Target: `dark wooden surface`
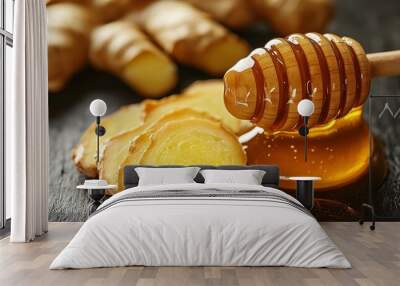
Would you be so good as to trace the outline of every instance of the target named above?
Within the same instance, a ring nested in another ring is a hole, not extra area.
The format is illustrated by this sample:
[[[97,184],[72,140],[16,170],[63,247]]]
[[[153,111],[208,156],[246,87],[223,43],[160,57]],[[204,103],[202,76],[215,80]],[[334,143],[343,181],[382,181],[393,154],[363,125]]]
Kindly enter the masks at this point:
[[[109,113],[122,105],[141,101],[142,98],[138,96],[118,79],[105,73],[99,73],[88,68],[75,76],[63,93],[50,95],[50,169],[49,217],[51,221],[82,221],[86,219],[89,211],[89,202],[85,191],[76,191],[75,186],[83,182],[84,178],[76,170],[71,160],[71,149],[79,140],[81,133],[93,119],[89,113],[88,108],[91,101],[96,98],[101,98],[107,102]],[[336,16],[327,31],[356,38],[363,45],[367,52],[376,52],[396,49],[400,49],[400,1],[396,0],[375,1],[365,0],[339,0],[337,4]],[[390,174],[385,187],[380,190],[374,190],[374,195],[379,206],[380,213],[386,216],[400,216],[400,123],[400,115],[397,120],[389,119],[373,120],[372,130],[384,142],[390,170]],[[373,80],[371,96],[400,95],[400,77]],[[255,47],[263,45],[270,39],[275,36],[269,29],[267,25],[260,25],[239,34],[247,39]],[[176,92],[193,81],[208,78],[205,74],[189,68],[180,67],[180,82]],[[400,107],[400,98],[393,100],[395,106]],[[379,111],[376,107],[373,111],[375,116]]]

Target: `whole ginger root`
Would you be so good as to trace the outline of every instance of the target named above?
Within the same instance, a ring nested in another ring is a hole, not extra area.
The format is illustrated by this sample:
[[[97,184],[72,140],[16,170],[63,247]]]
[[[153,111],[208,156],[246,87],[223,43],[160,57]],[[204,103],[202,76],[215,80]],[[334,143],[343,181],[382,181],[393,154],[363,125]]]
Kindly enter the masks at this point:
[[[179,62],[188,65],[198,68],[207,72],[212,75],[221,75],[238,60],[249,52],[249,47],[247,43],[215,21],[206,14],[196,9],[191,5],[181,1],[168,0],[155,2],[143,10],[138,24],[168,53]]]
[[[72,75],[81,69],[87,63],[90,38],[90,34],[92,30],[98,23],[98,21],[92,10],[84,6],[73,3],[56,3],[47,7],[48,29],[48,59],[49,81],[49,90],[53,92],[60,91],[65,85]]]
[[[127,12],[135,10],[136,11],[142,9],[155,0],[85,0],[90,2],[91,7],[99,14],[103,22],[108,22],[112,21],[117,20],[124,16]]]
[[[239,29],[245,28],[249,26],[255,22],[257,17],[248,1],[238,0],[217,0],[219,1],[211,0],[183,0],[189,3],[195,7],[205,12],[210,15],[214,19],[230,28]]]
[[[96,67],[100,69],[112,72],[141,94],[150,97],[158,97],[163,95],[175,86],[177,79],[176,68],[174,63],[157,47],[150,40],[135,24],[123,20],[119,20],[98,27],[93,31],[91,39],[90,58],[92,64]]]
[[[334,0],[187,0],[46,0],[48,11],[49,89],[52,93],[61,91],[72,76],[79,71],[88,62],[89,54],[90,38],[94,39],[96,45],[98,37],[90,37],[95,27],[115,21],[128,20],[138,25],[137,30],[147,34],[149,43],[154,42],[177,62],[194,67],[214,76],[220,76],[238,60],[246,55],[249,50],[248,43],[224,27],[242,29],[260,20],[266,21],[280,34],[309,31],[322,31],[333,15]],[[122,71],[131,60],[126,60],[116,69],[113,60],[121,60],[120,54],[125,54],[123,46],[119,54],[109,54],[101,52],[102,56],[96,59],[93,52],[90,60],[97,67],[104,67],[122,79],[140,94],[146,96],[158,96],[164,93],[157,83],[149,89],[140,87],[135,83],[133,74],[146,74],[150,69],[158,79],[163,77],[154,66],[139,65],[132,68],[128,75]],[[130,50],[140,50],[143,45],[143,40],[130,42]],[[119,44],[109,43],[105,46],[112,47]],[[164,87],[165,92],[170,88],[167,83]],[[122,39],[117,34],[112,39]]]
[[[261,18],[266,20],[277,33],[284,35],[295,33],[318,32],[324,31],[327,25],[332,18],[334,13],[334,0],[300,0],[296,1],[290,0],[249,0]]]

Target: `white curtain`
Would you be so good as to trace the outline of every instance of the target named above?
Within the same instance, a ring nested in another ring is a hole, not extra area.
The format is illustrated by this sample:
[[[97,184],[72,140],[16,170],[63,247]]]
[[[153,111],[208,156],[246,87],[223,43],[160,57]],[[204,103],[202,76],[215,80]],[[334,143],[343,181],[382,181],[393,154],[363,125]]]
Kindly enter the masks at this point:
[[[47,23],[45,5],[45,0],[17,0],[15,4],[14,43],[13,51],[14,55],[13,90],[12,94],[6,98],[6,187],[11,189],[11,233],[10,242],[28,242],[48,231],[48,223],[48,113],[47,62]]]

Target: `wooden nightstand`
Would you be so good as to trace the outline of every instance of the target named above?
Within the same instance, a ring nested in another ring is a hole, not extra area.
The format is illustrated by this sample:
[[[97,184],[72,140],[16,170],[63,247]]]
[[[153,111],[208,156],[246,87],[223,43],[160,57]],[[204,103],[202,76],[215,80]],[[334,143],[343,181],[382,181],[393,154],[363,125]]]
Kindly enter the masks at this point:
[[[281,176],[280,178],[281,180],[285,180],[296,181],[297,186],[296,187],[296,196],[297,200],[301,202],[308,210],[312,209],[314,205],[314,181],[318,181],[322,179],[319,177],[313,177],[301,176],[291,177]]]

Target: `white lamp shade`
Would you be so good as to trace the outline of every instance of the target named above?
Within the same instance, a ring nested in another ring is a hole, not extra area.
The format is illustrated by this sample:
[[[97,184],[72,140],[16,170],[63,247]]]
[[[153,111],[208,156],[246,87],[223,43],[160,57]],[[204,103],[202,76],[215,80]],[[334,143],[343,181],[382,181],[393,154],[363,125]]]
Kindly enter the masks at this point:
[[[102,116],[106,113],[107,109],[107,105],[106,104],[103,100],[99,99],[95,99],[97,100],[93,100],[90,105],[90,111],[92,115],[98,117],[98,116]]]
[[[311,100],[307,99],[304,99],[300,101],[297,107],[297,110],[300,115],[304,117],[308,117],[312,115],[314,112],[314,104]]]

